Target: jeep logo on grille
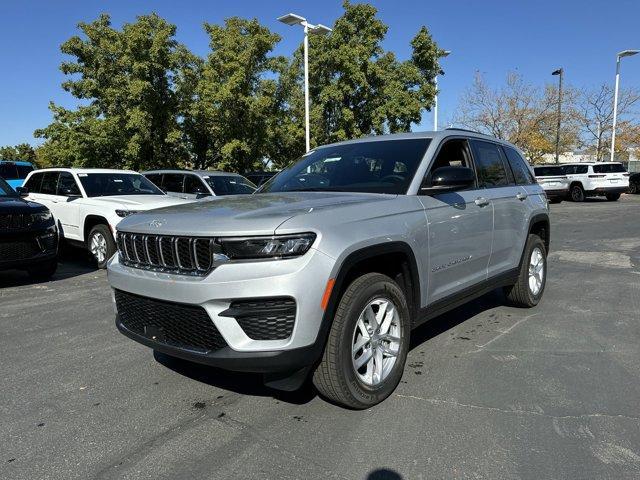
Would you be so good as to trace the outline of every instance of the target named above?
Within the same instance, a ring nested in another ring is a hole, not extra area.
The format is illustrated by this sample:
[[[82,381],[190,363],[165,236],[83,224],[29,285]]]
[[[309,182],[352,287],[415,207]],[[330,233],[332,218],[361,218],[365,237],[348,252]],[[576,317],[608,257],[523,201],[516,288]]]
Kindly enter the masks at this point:
[[[154,220],[149,223],[149,226],[157,228],[161,227],[163,225],[163,221],[159,220]]]

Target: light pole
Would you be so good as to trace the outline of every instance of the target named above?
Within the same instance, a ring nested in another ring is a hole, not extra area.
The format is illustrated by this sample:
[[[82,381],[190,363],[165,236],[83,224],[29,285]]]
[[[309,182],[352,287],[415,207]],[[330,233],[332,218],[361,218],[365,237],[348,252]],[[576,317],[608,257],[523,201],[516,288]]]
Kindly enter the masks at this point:
[[[277,20],[290,26],[299,25],[303,26],[304,30],[304,87],[305,109],[305,128],[306,152],[310,151],[310,136],[309,113],[309,95],[308,60],[308,34],[326,34],[331,33],[332,29],[321,24],[314,25],[307,22],[305,18],[299,15],[290,13],[277,18]]]
[[[436,93],[434,99],[434,113],[433,126],[433,130],[436,131],[438,130],[438,96],[437,92],[438,84],[438,76],[436,75],[434,79],[434,81],[436,89]],[[442,57],[446,57],[452,52],[448,50],[444,50],[441,56]]]
[[[617,115],[618,93],[619,88],[620,66],[620,61],[622,57],[631,56],[636,54],[640,52],[640,50],[625,50],[617,54],[616,59],[616,75],[615,79],[614,100],[613,118],[612,133],[611,146],[610,161],[614,162],[615,150],[615,139],[616,133]]]
[[[552,75],[559,75],[558,101],[557,126],[556,136],[555,155],[555,163],[558,164],[559,162],[559,146],[560,140],[561,118],[562,95],[563,77],[563,68],[560,68],[552,72]]]

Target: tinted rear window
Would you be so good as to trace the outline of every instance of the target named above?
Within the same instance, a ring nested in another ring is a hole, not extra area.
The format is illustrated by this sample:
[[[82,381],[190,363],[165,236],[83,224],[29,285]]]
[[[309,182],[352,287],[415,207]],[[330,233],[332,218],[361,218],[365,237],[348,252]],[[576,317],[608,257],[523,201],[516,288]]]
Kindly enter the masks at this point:
[[[15,164],[11,163],[0,163],[0,178],[7,180],[11,180],[19,178],[17,169]]]
[[[534,183],[534,179],[531,173],[531,171],[527,163],[517,151],[509,147],[503,146],[503,148],[515,178],[516,183],[519,185],[524,185]]]
[[[564,175],[564,169],[561,167],[534,167],[535,175],[540,177],[547,176],[560,176]]]
[[[45,172],[43,178],[42,184],[39,193],[45,194],[56,195],[57,193],[57,185],[59,174],[59,172]]]
[[[500,149],[495,143],[473,140],[471,141],[473,148],[479,186],[481,188],[494,188],[509,185],[509,180],[502,157]]]
[[[594,165],[593,168],[594,173],[619,173],[626,172],[622,164],[617,163],[613,164]]]

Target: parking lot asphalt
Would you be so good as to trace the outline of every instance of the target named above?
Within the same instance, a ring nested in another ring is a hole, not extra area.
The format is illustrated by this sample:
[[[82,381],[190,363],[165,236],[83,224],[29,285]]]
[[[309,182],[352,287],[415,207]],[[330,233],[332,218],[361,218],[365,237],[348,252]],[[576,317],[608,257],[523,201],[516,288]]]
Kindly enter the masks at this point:
[[[259,377],[227,373],[163,357],[117,333],[105,272],[93,269],[81,250],[67,250],[54,281],[34,285],[20,272],[0,272],[0,384],[0,479],[248,479],[252,478],[443,479],[640,478],[640,196],[625,196],[618,203],[600,200],[552,205],[552,240],[546,291],[540,306],[529,310],[505,306],[501,292],[494,292],[434,320],[416,331],[401,385],[384,403],[365,411],[348,411],[326,402],[308,388],[294,394],[277,393],[262,386]]]

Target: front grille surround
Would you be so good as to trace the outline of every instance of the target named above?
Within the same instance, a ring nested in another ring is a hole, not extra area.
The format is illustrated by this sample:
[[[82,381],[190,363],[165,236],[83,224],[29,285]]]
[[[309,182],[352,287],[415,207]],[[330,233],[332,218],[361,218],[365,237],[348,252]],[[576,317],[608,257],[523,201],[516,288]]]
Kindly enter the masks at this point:
[[[130,233],[126,232],[117,232],[117,243],[120,261],[127,266],[148,270],[195,276],[205,276],[215,268],[214,257],[221,251],[219,245],[214,238]]]
[[[126,292],[116,289],[114,293],[119,320],[122,326],[131,332],[160,344],[204,354],[218,350],[228,345],[203,307],[195,305],[185,304],[156,299]]]
[[[20,230],[27,229],[32,227],[34,223],[34,217],[32,214],[16,213],[11,213],[7,214],[0,214],[0,230]]]

